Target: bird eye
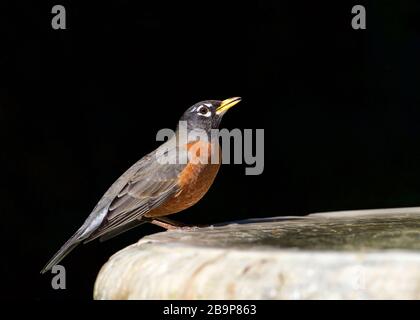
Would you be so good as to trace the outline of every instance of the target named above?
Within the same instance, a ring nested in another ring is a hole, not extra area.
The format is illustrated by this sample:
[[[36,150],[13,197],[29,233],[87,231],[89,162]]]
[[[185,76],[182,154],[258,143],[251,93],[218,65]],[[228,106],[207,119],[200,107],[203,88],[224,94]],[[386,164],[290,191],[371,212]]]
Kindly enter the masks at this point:
[[[204,115],[208,113],[209,111],[209,110],[206,106],[202,106],[198,111],[199,111],[199,113]]]
[[[200,116],[206,117],[210,117],[212,114],[211,109],[208,107],[212,106],[208,104],[202,104],[197,108],[195,112]]]

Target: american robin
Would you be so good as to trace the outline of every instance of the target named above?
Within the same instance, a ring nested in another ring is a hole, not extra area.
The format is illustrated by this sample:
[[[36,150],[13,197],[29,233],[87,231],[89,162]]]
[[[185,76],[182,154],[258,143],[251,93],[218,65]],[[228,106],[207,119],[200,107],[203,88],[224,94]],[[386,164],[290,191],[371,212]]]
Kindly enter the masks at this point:
[[[97,204],[84,223],[70,239],[66,242],[40,272],[44,273],[60,262],[68,253],[81,243],[85,243],[97,238],[104,240],[111,238],[140,224],[148,222],[170,229],[178,226],[164,216],[179,212],[197,203],[206,193],[212,184],[220,166],[220,161],[212,161],[211,157],[215,151],[219,151],[219,144],[217,139],[202,140],[189,134],[198,131],[205,132],[208,136],[212,129],[217,129],[225,112],[240,101],[239,96],[221,101],[217,100],[209,100],[196,103],[186,111],[180,119],[180,124],[186,122],[187,140],[178,139],[179,125],[174,136],[157,149],[142,158],[131,167],[113,183]],[[189,156],[192,149],[199,150],[194,152],[184,161],[159,161],[159,157],[164,154],[169,158],[175,157],[179,160],[181,151],[187,150]],[[194,156],[200,157],[200,150],[204,150],[209,161],[195,161]]]

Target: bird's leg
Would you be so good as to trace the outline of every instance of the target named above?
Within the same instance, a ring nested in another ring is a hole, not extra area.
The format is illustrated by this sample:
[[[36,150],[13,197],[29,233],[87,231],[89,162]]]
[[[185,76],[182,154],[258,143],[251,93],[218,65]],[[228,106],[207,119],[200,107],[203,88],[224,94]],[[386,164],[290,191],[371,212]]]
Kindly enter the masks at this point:
[[[149,222],[155,225],[159,226],[168,230],[177,230],[175,229],[190,230],[196,229],[199,227],[197,226],[190,226],[183,223],[178,222],[168,218],[162,217],[158,217],[160,218],[151,219]]]
[[[162,218],[158,218],[160,219],[151,219],[149,222],[152,224],[156,225],[165,229],[168,230],[180,229],[181,228],[185,226],[178,222],[177,222]]]

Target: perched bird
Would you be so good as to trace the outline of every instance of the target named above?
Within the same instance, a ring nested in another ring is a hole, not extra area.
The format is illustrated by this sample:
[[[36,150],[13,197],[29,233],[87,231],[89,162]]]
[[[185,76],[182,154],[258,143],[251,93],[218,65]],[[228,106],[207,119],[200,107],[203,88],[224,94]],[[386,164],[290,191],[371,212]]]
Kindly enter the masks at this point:
[[[239,96],[221,101],[215,100],[202,101],[189,108],[180,119],[180,124],[185,122],[188,135],[187,140],[179,139],[179,125],[174,136],[163,144],[159,148],[145,156],[137,162],[115,181],[99,201],[84,223],[70,239],[66,242],[40,272],[44,273],[60,262],[68,253],[81,243],[85,243],[97,238],[104,240],[111,238],[140,224],[148,222],[161,226],[168,229],[178,227],[164,216],[179,212],[197,203],[206,193],[212,184],[220,166],[220,161],[211,161],[210,157],[217,151],[220,157],[218,140],[201,140],[192,133],[201,131],[209,135],[212,129],[217,129],[225,112],[240,101]],[[182,161],[159,161],[164,154],[169,160],[174,157],[181,158],[182,151],[187,151],[190,156]],[[204,154],[209,158],[209,162],[195,161],[194,156],[200,157],[200,150],[205,150]],[[191,148],[199,151],[193,151],[191,156]]]

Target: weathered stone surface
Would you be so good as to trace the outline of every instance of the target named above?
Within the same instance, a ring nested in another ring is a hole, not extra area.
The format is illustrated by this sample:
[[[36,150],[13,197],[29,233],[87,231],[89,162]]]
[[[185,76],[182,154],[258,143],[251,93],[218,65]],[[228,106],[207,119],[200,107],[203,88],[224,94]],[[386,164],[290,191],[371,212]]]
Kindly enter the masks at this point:
[[[112,256],[99,273],[95,286],[94,299],[391,299],[420,299],[420,208],[403,208],[399,209],[369,210],[312,214],[305,217],[284,217],[247,220],[229,224],[192,230],[179,230],[162,232],[148,236]]]

